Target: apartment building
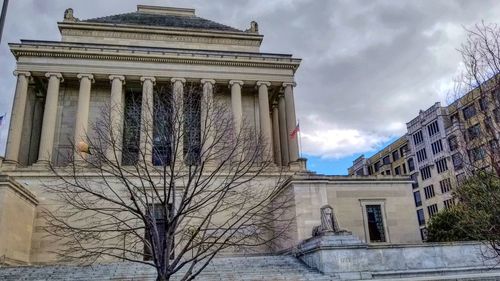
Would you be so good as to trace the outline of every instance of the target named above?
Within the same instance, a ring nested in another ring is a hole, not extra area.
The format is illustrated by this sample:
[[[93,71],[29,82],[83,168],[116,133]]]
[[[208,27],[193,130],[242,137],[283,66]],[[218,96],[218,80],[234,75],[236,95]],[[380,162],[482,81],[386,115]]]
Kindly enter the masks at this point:
[[[400,175],[404,176],[410,174],[409,165],[406,160],[406,156],[411,152],[408,145],[408,139],[406,135],[404,135],[375,154],[371,157],[367,158],[363,155],[353,161],[353,166],[349,168],[349,175],[365,176],[372,175]]]

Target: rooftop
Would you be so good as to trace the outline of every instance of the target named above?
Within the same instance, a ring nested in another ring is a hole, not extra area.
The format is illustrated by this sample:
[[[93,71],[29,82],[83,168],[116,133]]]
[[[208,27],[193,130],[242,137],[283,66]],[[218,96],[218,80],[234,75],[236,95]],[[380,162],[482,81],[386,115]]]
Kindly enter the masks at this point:
[[[138,5],[136,12],[127,13],[108,16],[84,20],[81,22],[129,25],[133,25],[157,27],[183,28],[192,29],[197,29],[234,32],[244,32],[244,31],[222,24],[196,16],[194,9],[166,7],[150,6]]]

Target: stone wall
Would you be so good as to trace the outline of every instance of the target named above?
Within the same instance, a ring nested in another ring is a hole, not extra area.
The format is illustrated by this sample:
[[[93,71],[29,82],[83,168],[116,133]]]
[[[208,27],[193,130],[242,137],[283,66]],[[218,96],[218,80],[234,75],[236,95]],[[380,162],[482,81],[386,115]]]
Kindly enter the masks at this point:
[[[10,178],[6,176],[0,176],[0,264],[21,265],[30,263],[31,240],[33,231],[33,223],[38,202],[34,195],[22,186],[16,183]]]
[[[338,276],[343,280],[353,280],[379,278],[408,277],[443,275],[486,272],[490,270],[495,272],[498,261],[486,258],[489,248],[480,243],[437,243],[394,245],[368,245],[352,236],[325,235],[320,237],[314,237],[302,243],[296,255],[308,265],[326,274]]]

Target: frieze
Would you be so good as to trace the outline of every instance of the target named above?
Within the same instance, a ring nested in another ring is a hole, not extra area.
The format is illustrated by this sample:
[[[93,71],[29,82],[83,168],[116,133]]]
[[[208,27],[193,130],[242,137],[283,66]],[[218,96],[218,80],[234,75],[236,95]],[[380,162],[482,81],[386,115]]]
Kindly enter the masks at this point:
[[[254,40],[237,39],[225,38],[210,36],[195,36],[167,34],[151,33],[128,32],[122,31],[89,30],[83,29],[62,29],[60,33],[64,36],[82,36],[93,37],[116,38],[134,40],[157,41],[169,41],[191,43],[210,44],[233,45],[244,46],[259,47],[262,41],[253,39]]]
[[[279,69],[293,69],[294,71],[299,67],[299,63],[280,63],[279,61],[267,62],[264,61],[260,62],[238,61],[220,60],[196,58],[169,57],[147,56],[138,56],[122,54],[98,54],[92,53],[93,54],[63,52],[54,52],[39,50],[12,50],[16,58],[23,57],[51,57],[60,58],[81,59],[104,60],[123,61],[142,62],[165,63],[183,64],[208,65],[242,67],[270,68]]]

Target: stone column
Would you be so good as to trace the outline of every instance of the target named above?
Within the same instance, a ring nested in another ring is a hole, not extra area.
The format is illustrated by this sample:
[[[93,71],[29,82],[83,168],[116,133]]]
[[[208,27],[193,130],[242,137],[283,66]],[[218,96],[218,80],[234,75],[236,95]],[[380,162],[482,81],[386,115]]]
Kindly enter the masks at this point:
[[[156,82],[156,77],[140,77],[143,87],[142,93],[141,116],[140,140],[139,157],[140,161],[144,161],[148,165],[152,164],[153,140],[153,130],[154,126],[153,122],[154,98],[154,86]]]
[[[243,118],[242,105],[242,98],[241,89],[244,84],[244,82],[243,81],[231,80],[229,84],[231,88],[231,99],[233,119],[234,124],[235,134],[239,134],[240,130],[241,130]]]
[[[299,156],[298,139],[298,135],[293,138],[289,136],[295,129],[297,124],[295,110],[293,91],[293,87],[296,87],[295,83],[283,83],[284,90],[285,94],[286,113],[287,133],[288,137],[289,159],[290,162],[295,162],[298,160]]]
[[[270,160],[273,158],[272,153],[273,155],[272,136],[271,125],[269,103],[269,99],[268,88],[271,84],[270,82],[266,82],[258,81],[257,84],[259,95],[259,102],[260,130],[263,142],[265,151],[264,158]]]
[[[87,143],[88,116],[89,116],[90,105],[91,85],[94,81],[94,76],[91,74],[78,74],[77,77],[80,81],[80,85],[79,92],[77,109],[75,126],[74,143],[77,147],[79,143],[83,142]],[[86,153],[81,153],[77,150],[75,150],[74,160],[86,157]]]
[[[184,147],[183,149],[185,135],[183,131],[184,129],[184,101],[183,97],[184,95],[184,85],[186,81],[184,78],[172,78],[171,81],[173,89],[173,102],[174,108],[173,112],[174,124],[174,133],[176,139],[172,145],[177,145],[176,156],[175,155],[176,161],[175,166],[182,167],[184,160]],[[172,148],[175,149],[175,147]]]
[[[60,83],[63,82],[63,77],[61,73],[47,73],[45,76],[50,79],[49,80],[44,110],[42,128],[40,140],[39,152],[38,159],[38,163],[42,164],[46,164],[51,160],[53,149],[55,128],[56,124],[57,115],[57,111],[59,92]]]
[[[213,115],[214,104],[213,89],[216,82],[215,80],[207,79],[202,79],[201,82],[203,86],[203,96],[201,100],[201,126],[202,156],[202,160],[207,160],[207,155],[205,154],[210,147],[214,144],[214,135],[216,127],[217,121]]]
[[[279,114],[279,127],[281,152],[281,156],[282,160],[281,161],[283,166],[287,166],[289,163],[289,159],[288,138],[289,136],[287,132],[286,115],[286,110],[285,99],[283,94],[280,94],[278,98]]]
[[[121,164],[122,157],[123,117],[124,113],[123,96],[123,86],[125,83],[125,77],[118,75],[110,75],[109,78],[112,85],[111,89],[110,104],[110,115],[111,135],[111,139],[114,143],[115,148],[109,147],[107,151],[107,157],[111,160],[115,160],[115,156],[119,164]],[[112,146],[111,142],[109,146]]]
[[[6,163],[17,164],[18,160],[19,153],[22,134],[23,124],[28,91],[29,78],[32,74],[29,72],[25,72],[15,71],[14,74],[17,78],[17,85],[12,108],[10,124],[8,137],[6,149],[5,160]]]
[[[278,103],[274,101],[272,108],[272,113],[273,129],[272,127],[273,135],[274,153],[275,163],[279,166],[283,165],[282,164],[281,147],[280,141],[279,116]]]

